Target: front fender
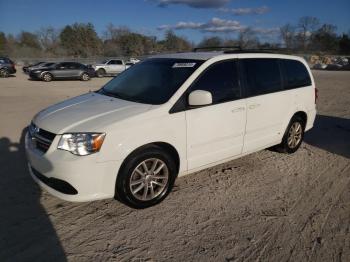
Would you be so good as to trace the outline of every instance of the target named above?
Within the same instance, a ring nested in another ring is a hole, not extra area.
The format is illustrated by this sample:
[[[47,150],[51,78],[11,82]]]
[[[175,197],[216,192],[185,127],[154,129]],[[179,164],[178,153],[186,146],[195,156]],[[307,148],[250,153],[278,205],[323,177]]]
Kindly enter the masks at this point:
[[[132,123],[121,123],[118,127],[114,127],[111,131],[107,132],[105,140],[100,152],[101,154],[99,161],[103,162],[106,161],[118,161],[122,162],[131,153],[138,148],[147,144],[158,142],[161,142],[169,144],[177,150],[180,160],[180,172],[187,170],[186,139],[186,122],[184,113],[178,113],[155,118],[139,120],[139,121]]]

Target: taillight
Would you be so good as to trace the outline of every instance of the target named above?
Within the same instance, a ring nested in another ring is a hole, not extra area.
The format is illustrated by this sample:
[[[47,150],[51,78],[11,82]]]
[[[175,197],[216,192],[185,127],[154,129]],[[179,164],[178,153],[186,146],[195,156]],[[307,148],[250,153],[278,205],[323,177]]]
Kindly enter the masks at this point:
[[[318,90],[319,89],[315,88],[315,105],[317,103],[318,95]]]

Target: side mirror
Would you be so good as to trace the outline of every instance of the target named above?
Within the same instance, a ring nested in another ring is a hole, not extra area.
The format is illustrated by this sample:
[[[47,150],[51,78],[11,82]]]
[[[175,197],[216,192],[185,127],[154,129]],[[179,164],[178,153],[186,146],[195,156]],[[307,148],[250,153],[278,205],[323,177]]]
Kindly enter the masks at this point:
[[[208,105],[212,104],[212,95],[209,91],[199,90],[195,90],[189,94],[188,101],[188,102],[190,106],[201,106]]]

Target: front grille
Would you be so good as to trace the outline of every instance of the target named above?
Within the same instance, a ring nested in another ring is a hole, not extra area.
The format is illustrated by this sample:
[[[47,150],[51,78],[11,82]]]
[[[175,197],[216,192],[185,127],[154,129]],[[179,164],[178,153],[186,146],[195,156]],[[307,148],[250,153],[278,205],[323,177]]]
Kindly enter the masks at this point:
[[[49,148],[50,147],[52,142],[56,135],[48,131],[41,129],[34,124],[35,123],[31,123],[31,125],[29,127],[29,132],[32,143],[34,147],[38,150],[43,153],[46,153]]]

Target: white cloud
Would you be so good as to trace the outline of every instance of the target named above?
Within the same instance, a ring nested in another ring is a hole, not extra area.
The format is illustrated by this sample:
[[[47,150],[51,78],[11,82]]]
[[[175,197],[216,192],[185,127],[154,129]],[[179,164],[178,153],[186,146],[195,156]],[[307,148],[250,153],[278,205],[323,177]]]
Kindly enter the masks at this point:
[[[191,29],[199,30],[205,32],[236,32],[241,30],[245,28],[245,27],[240,24],[240,22],[233,20],[227,20],[214,17],[209,21],[205,23],[185,22],[179,22],[175,25],[162,25],[158,27],[159,30],[174,29],[174,30]]]
[[[239,16],[242,15],[258,15],[267,13],[270,9],[266,6],[261,6],[263,7],[253,8],[238,8],[234,9],[226,8],[220,8],[219,11],[223,12],[228,13]]]
[[[186,5],[193,8],[218,8],[223,6],[227,4],[230,0],[153,0],[153,1],[158,3],[159,6],[164,7],[174,4],[179,4]]]

